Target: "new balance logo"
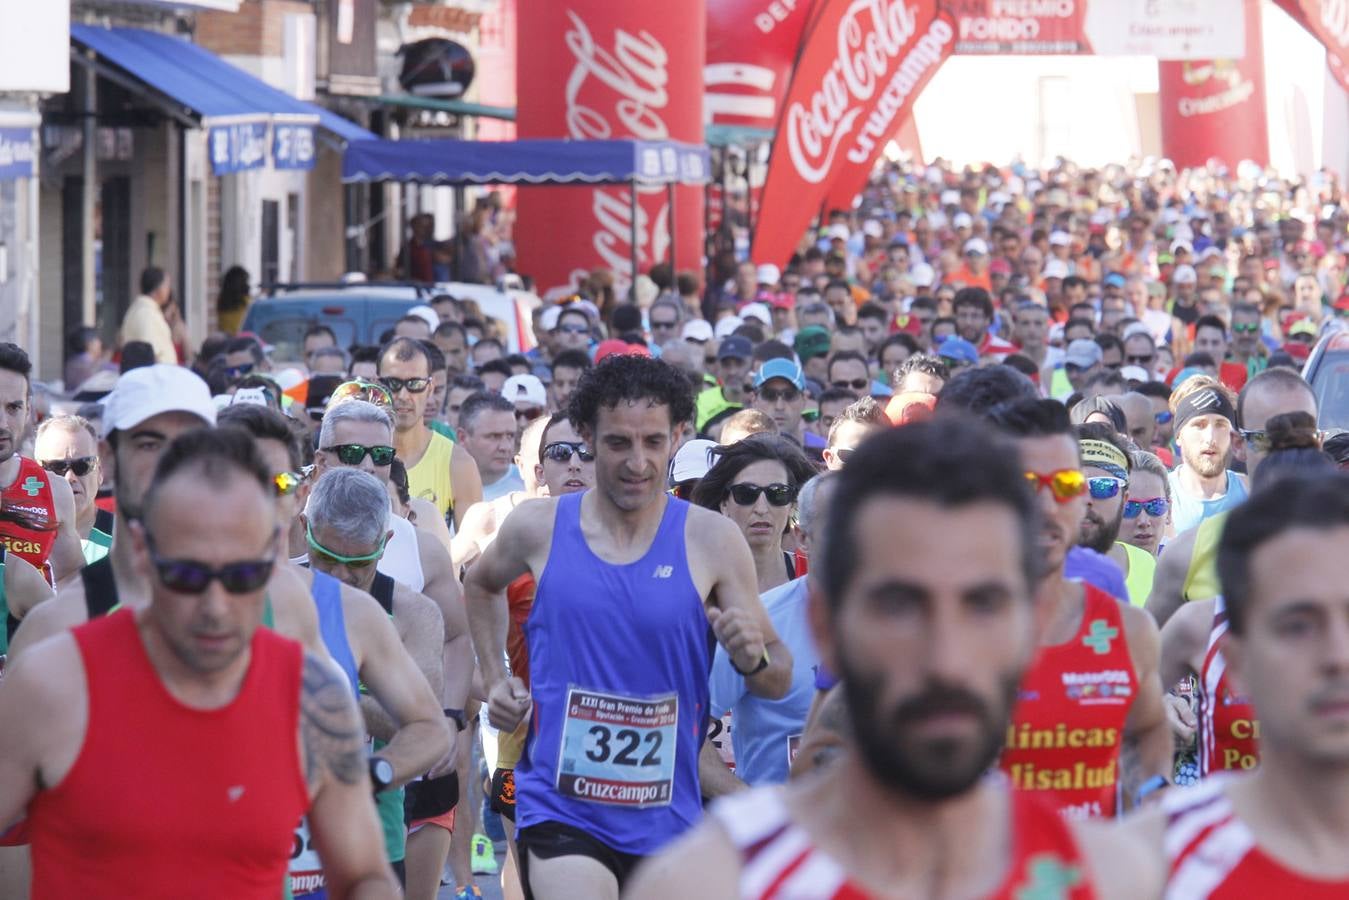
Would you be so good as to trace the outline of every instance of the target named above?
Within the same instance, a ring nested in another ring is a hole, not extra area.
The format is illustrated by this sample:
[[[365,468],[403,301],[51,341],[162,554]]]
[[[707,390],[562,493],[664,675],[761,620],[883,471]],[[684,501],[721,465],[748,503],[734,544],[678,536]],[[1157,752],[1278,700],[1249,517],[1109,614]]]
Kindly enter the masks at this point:
[[[653,574],[653,577],[659,579],[667,579],[673,576],[673,567],[668,565],[657,566]]]

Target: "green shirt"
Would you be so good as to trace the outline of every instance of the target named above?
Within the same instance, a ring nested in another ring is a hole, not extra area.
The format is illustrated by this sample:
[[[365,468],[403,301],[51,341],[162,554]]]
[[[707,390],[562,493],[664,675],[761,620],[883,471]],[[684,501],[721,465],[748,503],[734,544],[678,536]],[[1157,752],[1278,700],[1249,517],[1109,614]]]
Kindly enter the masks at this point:
[[[446,423],[439,420],[433,419],[429,424],[429,428],[434,432],[443,436],[453,441],[458,442],[456,431]]]

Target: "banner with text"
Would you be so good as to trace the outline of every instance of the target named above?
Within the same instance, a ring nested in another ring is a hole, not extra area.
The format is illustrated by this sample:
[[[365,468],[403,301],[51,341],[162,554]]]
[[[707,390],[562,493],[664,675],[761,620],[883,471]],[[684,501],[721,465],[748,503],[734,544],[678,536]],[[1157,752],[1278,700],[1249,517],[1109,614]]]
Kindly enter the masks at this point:
[[[956,24],[955,53],[968,55],[1043,54],[1057,55],[1090,53],[1092,49],[1085,37],[1083,18],[1087,0],[946,0],[942,7],[950,13]]]
[[[1244,32],[1245,17],[1236,14],[1241,0],[1079,0],[1079,4],[1086,2],[1084,33],[1092,52],[1098,55],[1128,55],[1153,56],[1163,60],[1194,60],[1241,57],[1247,44]]]
[[[680,140],[695,143],[703,142],[703,81],[696,74],[703,71],[706,45],[706,0],[671,0],[665,3],[615,3],[610,0],[573,0],[531,4],[527,15],[518,16],[517,81],[520,86],[516,127],[520,138]],[[593,188],[521,187],[514,236],[521,270],[534,274],[541,292],[570,283],[597,267],[612,269],[619,297],[625,296],[633,278],[630,200],[627,185]],[[664,187],[641,192],[637,220],[638,272],[669,257],[671,215]],[[676,259],[679,268],[698,268],[702,262],[702,187],[676,188]]]
[[[938,14],[936,0],[821,0],[810,24],[779,120],[751,253],[754,262],[786,264],[834,182],[864,180],[886,143],[910,113],[915,96],[952,49],[956,29],[947,14]]]
[[[1243,0],[1245,48],[1239,57],[1185,61],[1164,61],[1159,63],[1159,101],[1161,109],[1162,150],[1179,168],[1203,166],[1210,158],[1218,158],[1231,168],[1245,158],[1267,166],[1269,158],[1266,103],[1259,0]]]
[[[712,0],[707,5],[707,48],[704,72],[706,113],[710,124],[771,129],[775,126],[812,5],[811,0]]]

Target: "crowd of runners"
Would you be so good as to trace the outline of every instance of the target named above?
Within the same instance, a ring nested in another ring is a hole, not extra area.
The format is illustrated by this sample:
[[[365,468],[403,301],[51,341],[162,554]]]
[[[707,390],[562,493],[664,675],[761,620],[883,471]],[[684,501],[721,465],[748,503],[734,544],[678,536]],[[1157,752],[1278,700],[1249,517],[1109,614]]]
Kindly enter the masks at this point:
[[[1312,347],[1349,324],[1349,210],[1332,175],[1291,182],[1257,170],[1176,172],[1164,159],[1098,169],[886,167],[851,210],[830,212],[786,265],[734,257],[739,220],[731,203],[708,274],[653,269],[627,302],[597,278],[535,311],[536,349],[514,355],[473,303],[442,294],[401,319],[378,347],[343,347],[320,320],[303,337],[307,389],[282,388],[256,335],[214,336],[175,365],[123,346],[114,370],[68,388],[74,413],[46,409],[25,348],[0,344],[0,828],[0,897],[419,898],[480,896],[476,877],[498,877],[506,898],[1212,898],[1349,896],[1349,610],[1343,567],[1349,544],[1349,441],[1321,429],[1317,395],[1300,373]],[[509,849],[498,874],[484,826],[499,816]]]

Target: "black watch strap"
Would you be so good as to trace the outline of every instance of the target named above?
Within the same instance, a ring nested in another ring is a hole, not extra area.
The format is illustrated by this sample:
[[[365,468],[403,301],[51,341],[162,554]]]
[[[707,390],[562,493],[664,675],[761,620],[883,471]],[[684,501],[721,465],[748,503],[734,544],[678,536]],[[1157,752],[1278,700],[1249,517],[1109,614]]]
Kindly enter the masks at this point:
[[[757,665],[752,670],[746,671],[739,668],[732,657],[730,661],[733,669],[743,677],[750,677],[757,674],[767,668],[770,663],[770,658],[767,649],[765,649]]]

